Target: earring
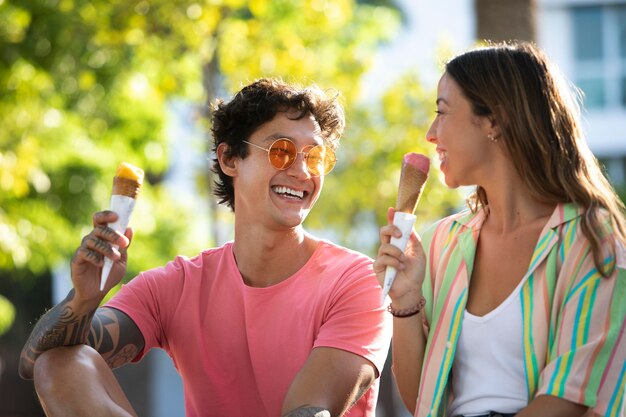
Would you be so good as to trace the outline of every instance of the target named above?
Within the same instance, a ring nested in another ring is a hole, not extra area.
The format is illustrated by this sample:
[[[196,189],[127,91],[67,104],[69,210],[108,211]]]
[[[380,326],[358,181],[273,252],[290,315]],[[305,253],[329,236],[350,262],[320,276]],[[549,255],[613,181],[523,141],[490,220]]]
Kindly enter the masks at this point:
[[[495,138],[493,134],[488,134],[487,137],[491,142],[496,143],[498,142],[498,138],[496,136]]]

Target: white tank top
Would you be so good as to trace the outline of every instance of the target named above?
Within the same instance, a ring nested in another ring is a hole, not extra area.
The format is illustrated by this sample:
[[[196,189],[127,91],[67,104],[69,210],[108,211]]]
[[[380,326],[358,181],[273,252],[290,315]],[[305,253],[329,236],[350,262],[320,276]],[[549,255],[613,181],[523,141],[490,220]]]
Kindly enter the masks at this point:
[[[460,337],[457,346],[452,368],[452,381],[453,399],[449,412],[450,416],[463,415],[468,416],[486,414],[490,411],[496,411],[504,413],[516,413],[527,405],[527,393],[522,344],[522,326],[521,303],[519,292],[526,279],[525,277],[503,303],[483,317],[475,316],[465,310]]]

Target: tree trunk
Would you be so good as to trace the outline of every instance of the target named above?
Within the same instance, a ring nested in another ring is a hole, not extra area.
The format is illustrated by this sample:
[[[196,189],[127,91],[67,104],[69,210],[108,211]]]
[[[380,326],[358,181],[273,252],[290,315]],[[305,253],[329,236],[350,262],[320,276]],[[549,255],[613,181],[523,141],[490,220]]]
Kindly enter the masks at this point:
[[[477,24],[476,38],[480,40],[505,41],[513,40],[536,41],[536,0],[475,0],[474,4]]]

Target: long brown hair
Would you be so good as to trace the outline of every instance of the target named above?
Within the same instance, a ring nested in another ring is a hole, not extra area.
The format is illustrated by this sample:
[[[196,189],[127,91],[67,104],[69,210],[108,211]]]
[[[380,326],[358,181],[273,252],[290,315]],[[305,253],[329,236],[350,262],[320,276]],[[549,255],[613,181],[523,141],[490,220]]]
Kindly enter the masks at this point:
[[[608,212],[613,230],[622,242],[626,241],[625,207],[604,175],[598,162],[585,142],[580,125],[578,103],[556,68],[552,66],[543,52],[532,43],[520,42],[494,44],[469,51],[454,58],[446,64],[446,71],[457,83],[470,102],[475,115],[492,117],[500,127],[502,134],[502,141],[516,169],[537,200],[551,204],[573,202],[584,210],[581,222],[582,232],[590,242],[595,264],[602,275],[607,276],[612,272],[613,267],[604,268],[600,245],[608,230],[601,224],[598,211],[602,209]],[[488,207],[487,194],[479,185],[474,193],[467,201],[473,211]]]

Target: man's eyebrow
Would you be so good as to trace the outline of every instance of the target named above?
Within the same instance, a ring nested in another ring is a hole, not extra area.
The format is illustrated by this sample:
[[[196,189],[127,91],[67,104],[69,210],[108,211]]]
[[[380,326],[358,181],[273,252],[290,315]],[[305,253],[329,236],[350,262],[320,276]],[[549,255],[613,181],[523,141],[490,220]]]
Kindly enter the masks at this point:
[[[447,105],[449,104],[445,98],[439,97],[438,97],[436,101],[437,106],[441,102],[442,102]]]
[[[290,136],[282,133],[274,133],[261,140],[264,142],[272,142],[278,139],[287,139],[294,140]]]

